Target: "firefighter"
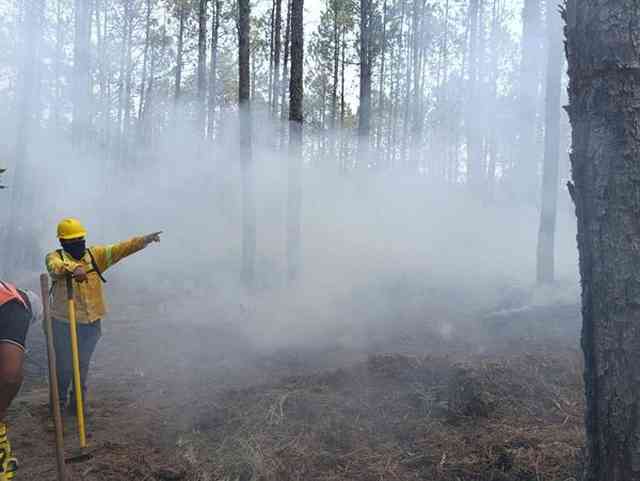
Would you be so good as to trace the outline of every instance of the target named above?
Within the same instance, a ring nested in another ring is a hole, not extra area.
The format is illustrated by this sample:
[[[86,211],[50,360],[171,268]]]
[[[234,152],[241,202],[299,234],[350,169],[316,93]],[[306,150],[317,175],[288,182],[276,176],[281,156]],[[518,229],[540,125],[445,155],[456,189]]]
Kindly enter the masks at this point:
[[[38,296],[31,291],[18,288],[7,282],[0,281],[0,481],[13,480],[18,466],[17,459],[13,456],[8,436],[8,428],[5,420],[9,406],[20,390],[23,378],[23,368],[27,333],[31,324],[42,319],[42,303]]]
[[[87,232],[79,220],[72,218],[66,218],[59,223],[56,233],[62,248],[47,254],[46,259],[46,266],[53,283],[51,298],[52,325],[61,408],[66,406],[66,413],[73,416],[76,412],[75,395],[73,391],[67,403],[67,397],[72,386],[73,373],[68,312],[66,279],[71,276],[73,280],[76,313],[81,383],[83,394],[86,394],[88,372],[91,359],[101,335],[101,323],[107,311],[102,285],[105,281],[103,273],[123,259],[145,248],[155,242],[160,242],[160,232],[134,238],[117,244],[86,247],[86,238]]]

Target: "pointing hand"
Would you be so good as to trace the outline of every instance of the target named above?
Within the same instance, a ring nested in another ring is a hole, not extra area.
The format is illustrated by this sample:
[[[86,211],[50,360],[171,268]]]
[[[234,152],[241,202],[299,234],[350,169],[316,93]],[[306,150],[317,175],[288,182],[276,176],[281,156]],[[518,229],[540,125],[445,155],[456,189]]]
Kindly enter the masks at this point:
[[[160,235],[162,234],[162,230],[145,236],[144,238],[146,246],[154,242],[160,242],[161,240]]]

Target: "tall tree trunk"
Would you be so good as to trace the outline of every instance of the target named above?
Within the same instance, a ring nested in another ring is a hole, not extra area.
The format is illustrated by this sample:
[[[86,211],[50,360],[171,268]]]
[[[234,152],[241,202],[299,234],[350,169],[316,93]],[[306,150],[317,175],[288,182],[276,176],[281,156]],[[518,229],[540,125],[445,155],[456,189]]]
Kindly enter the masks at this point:
[[[640,257],[638,253],[638,215],[640,204],[638,192],[640,141],[637,131],[640,122],[638,76],[640,69],[637,33],[640,29],[640,18],[636,0],[613,0],[606,2],[595,0],[569,0],[565,14],[569,71],[569,116],[573,128],[571,158],[573,184],[569,187],[576,207],[582,288],[582,346],[585,358],[586,422],[586,449],[584,481],[635,481],[640,479],[640,424],[637,419],[640,402],[640,301]]]
[[[287,92],[290,75],[289,68],[290,47],[291,27],[292,0],[288,0],[287,19],[285,33],[284,53],[283,74],[283,79],[281,87],[281,118],[283,122],[282,124],[281,139],[283,146],[286,133],[284,126],[288,118]]]
[[[358,168],[366,170],[369,158],[371,96],[371,77],[370,32],[371,0],[360,0],[360,35],[359,52],[360,50],[359,101],[358,146]]]
[[[75,0],[75,25],[74,48],[73,87],[73,109],[72,132],[72,142],[75,149],[82,152],[87,148],[89,140],[91,91],[90,66],[91,16],[91,2],[87,0]]]
[[[123,134],[121,147],[122,149],[121,157],[124,161],[130,154],[131,140],[130,136],[131,124],[131,108],[133,63],[132,57],[133,49],[133,27],[134,23],[133,18],[134,12],[132,9],[133,3],[129,0],[129,14],[126,46],[126,75],[125,86],[124,109]]]
[[[242,173],[243,203],[242,269],[242,278],[246,286],[251,286],[254,280],[255,272],[256,240],[256,212],[254,180],[254,165],[252,153],[252,123],[250,89],[251,78],[250,65],[250,0],[238,0],[239,65],[239,107],[240,149]]]
[[[554,282],[554,256],[557,202],[559,185],[559,155],[560,133],[561,97],[561,86],[563,62],[562,51],[562,31],[560,13],[548,4],[547,13],[547,25],[548,35],[546,85],[545,116],[545,151],[541,201],[541,215],[538,239],[537,266],[537,283],[542,284]]]
[[[298,277],[301,265],[301,205],[302,191],[301,180],[303,129],[303,74],[304,52],[304,27],[303,22],[304,0],[292,0],[291,27],[291,69],[290,92],[289,125],[290,129],[287,224],[287,254],[289,279],[294,280]]]
[[[388,1],[384,0],[383,5],[383,9],[381,49],[380,55],[381,57],[380,63],[379,84],[379,97],[377,109],[379,113],[378,116],[376,142],[376,148],[380,159],[382,159],[382,141],[384,124],[385,108],[385,67],[387,40],[387,11]]]
[[[282,0],[275,0],[275,15],[274,50],[273,65],[274,71],[273,88],[271,109],[274,116],[277,116],[278,112],[278,98],[280,91],[280,64],[282,45],[281,33],[282,29]]]
[[[149,60],[149,54],[151,38],[150,39],[151,30],[151,26],[152,0],[146,0],[145,29],[145,37],[143,57],[143,65],[139,93],[140,91],[139,98],[138,119],[141,120],[143,116],[145,96],[145,91],[147,79],[147,72]]]
[[[267,104],[270,110],[273,101],[274,79],[274,53],[275,31],[275,18],[276,0],[272,0],[272,5],[270,19],[269,42],[269,65],[268,88],[268,99]]]
[[[185,0],[179,0],[179,20],[178,37],[176,59],[175,85],[174,98],[177,111],[179,109],[179,105],[181,94],[182,75],[184,50],[184,37],[186,14],[187,9],[185,5]]]
[[[341,84],[340,101],[340,119],[339,142],[339,155],[341,170],[346,173],[348,167],[346,163],[346,155],[344,143],[345,133],[346,103],[345,82],[346,82],[345,75],[347,61],[346,54],[347,43],[346,42],[346,30],[343,26],[342,32],[341,49],[341,73],[340,80]]]
[[[520,77],[520,87],[518,103],[519,107],[519,142],[516,169],[515,187],[517,196],[527,201],[533,201],[538,191],[538,158],[536,146],[536,121],[538,97],[540,62],[539,58],[542,47],[541,42],[541,10],[540,0],[524,0],[523,21],[522,54]]]
[[[497,87],[498,79],[498,35],[501,22],[499,8],[499,0],[493,0],[492,17],[492,24],[490,38],[490,42],[491,46],[490,51],[489,67],[490,71],[489,78],[489,96],[488,100],[492,106],[493,111],[497,111],[498,107]],[[495,193],[495,186],[496,178],[498,149],[497,140],[498,127],[495,117],[491,116],[489,119],[488,148],[489,163],[487,173],[487,194],[489,199],[492,199]]]
[[[198,29],[198,59],[197,82],[197,128],[198,136],[204,138],[206,134],[206,118],[207,106],[206,101],[207,79],[207,62],[206,58],[207,42],[207,26],[206,22],[207,8],[207,4],[208,0],[199,0],[198,21],[199,28]]]
[[[221,0],[213,0],[212,3],[214,10],[212,17],[211,49],[210,68],[209,90],[208,111],[208,126],[207,133],[210,140],[214,140],[215,114],[217,103],[217,78],[218,74],[217,70],[218,66],[218,47],[220,20]]]
[[[331,100],[331,130],[334,131],[336,127],[337,113],[338,84],[339,78],[340,54],[340,37],[339,0],[332,0],[333,18],[333,45],[334,49],[333,54],[333,76]]]
[[[467,96],[466,117],[465,121],[467,142],[467,179],[469,186],[474,193],[479,194],[479,190],[482,182],[482,171],[481,166],[482,150],[479,121],[478,88],[478,32],[479,0],[471,0],[469,6],[469,40]]]

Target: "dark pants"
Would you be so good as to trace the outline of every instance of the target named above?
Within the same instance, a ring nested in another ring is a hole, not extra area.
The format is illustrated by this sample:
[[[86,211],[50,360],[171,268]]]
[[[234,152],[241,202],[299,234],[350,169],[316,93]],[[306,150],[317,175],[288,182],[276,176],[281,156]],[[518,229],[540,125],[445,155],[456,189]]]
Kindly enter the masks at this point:
[[[53,320],[53,326],[54,344],[56,356],[57,375],[61,407],[65,407],[68,392],[71,386],[71,392],[70,404],[75,405],[75,393],[73,387],[73,372],[70,327],[68,322]],[[101,322],[98,321],[92,324],[82,324],[78,323],[77,331],[81,382],[83,393],[83,399],[86,399],[87,380],[90,362],[101,334]]]

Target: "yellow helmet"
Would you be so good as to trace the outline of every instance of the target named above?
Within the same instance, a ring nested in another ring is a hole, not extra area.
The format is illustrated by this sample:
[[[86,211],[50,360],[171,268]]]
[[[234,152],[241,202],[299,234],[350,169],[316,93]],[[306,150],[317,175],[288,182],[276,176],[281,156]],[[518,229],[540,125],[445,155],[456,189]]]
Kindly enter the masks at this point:
[[[58,239],[63,240],[72,240],[81,238],[86,237],[87,233],[85,228],[79,220],[74,218],[66,218],[61,221],[58,225],[57,230],[57,235]]]

